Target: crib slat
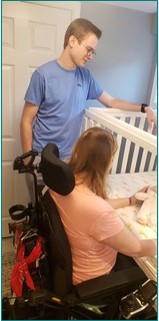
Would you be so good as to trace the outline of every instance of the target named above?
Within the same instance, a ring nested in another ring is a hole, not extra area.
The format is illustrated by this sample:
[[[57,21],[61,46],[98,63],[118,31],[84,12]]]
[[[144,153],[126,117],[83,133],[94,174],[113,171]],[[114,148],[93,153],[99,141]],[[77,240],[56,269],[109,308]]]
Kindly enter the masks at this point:
[[[156,164],[156,156],[152,154],[151,157],[149,165],[149,171],[151,171],[156,170],[156,166],[155,162]],[[155,169],[154,167],[154,163],[155,165]]]
[[[129,123],[131,126],[135,126],[135,123],[136,117],[130,117],[130,119]]]
[[[122,162],[121,173],[126,173],[126,170],[128,162],[129,152],[130,148],[130,144],[131,144],[129,140],[126,140],[124,154],[123,160]]]
[[[142,117],[141,119],[140,117],[139,128],[144,130],[145,127],[146,117]]]
[[[139,145],[138,147],[135,143],[134,150],[134,152],[133,153],[131,166],[130,171],[130,173],[135,173],[136,165],[138,157],[139,149]]]
[[[120,148],[118,148],[116,154],[115,153],[115,158],[114,158],[112,166],[111,173],[117,173],[117,169],[119,156]],[[121,145],[122,136],[120,135],[117,136],[118,146],[122,146]],[[116,135],[116,133],[113,134]]]
[[[140,164],[140,168],[139,172],[143,172],[144,170],[147,157],[147,151],[143,150],[143,152]]]

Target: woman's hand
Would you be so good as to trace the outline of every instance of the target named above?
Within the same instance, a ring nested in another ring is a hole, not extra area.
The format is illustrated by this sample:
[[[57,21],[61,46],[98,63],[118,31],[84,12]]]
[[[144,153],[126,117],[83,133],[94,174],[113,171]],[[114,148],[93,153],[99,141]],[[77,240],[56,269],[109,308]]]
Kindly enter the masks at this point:
[[[140,192],[145,193],[146,193],[149,187],[150,186],[146,186],[144,187],[139,190],[133,195],[130,197],[129,198],[129,205],[131,206],[135,205],[140,202],[142,201],[139,201],[137,198],[136,200],[135,194]]]
[[[107,199],[107,202],[115,209],[123,208],[124,207],[136,205],[137,203],[142,202],[136,199],[135,195],[137,192],[141,192],[146,193],[149,187],[150,186],[146,186],[144,187],[139,190],[133,195],[130,197],[121,198],[115,199]]]

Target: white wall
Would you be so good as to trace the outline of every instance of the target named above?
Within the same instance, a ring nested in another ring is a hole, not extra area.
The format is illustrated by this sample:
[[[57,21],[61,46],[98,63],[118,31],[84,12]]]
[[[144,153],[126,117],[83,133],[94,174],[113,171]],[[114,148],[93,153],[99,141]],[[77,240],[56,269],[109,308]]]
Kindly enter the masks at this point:
[[[150,14],[124,8],[121,8],[109,5],[105,3],[89,2],[82,1],[81,4],[81,17],[90,20],[102,30],[102,37],[99,42],[97,49],[97,55],[87,66],[101,83],[107,92],[108,92],[114,96],[135,102],[142,103],[149,103],[155,69],[156,53],[156,41],[155,14]],[[88,106],[92,106],[99,105],[96,101],[89,101]]]

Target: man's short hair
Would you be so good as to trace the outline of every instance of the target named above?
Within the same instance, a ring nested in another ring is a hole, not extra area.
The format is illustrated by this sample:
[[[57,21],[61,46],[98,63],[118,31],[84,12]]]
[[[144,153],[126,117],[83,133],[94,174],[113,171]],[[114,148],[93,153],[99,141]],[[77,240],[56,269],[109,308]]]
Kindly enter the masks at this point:
[[[75,19],[68,27],[65,34],[64,43],[64,47],[65,49],[68,44],[68,41],[71,35],[73,35],[79,40],[83,40],[85,36],[89,33],[94,33],[99,40],[102,34],[102,31],[98,28],[91,22],[88,20],[81,18],[77,18],[79,19]]]

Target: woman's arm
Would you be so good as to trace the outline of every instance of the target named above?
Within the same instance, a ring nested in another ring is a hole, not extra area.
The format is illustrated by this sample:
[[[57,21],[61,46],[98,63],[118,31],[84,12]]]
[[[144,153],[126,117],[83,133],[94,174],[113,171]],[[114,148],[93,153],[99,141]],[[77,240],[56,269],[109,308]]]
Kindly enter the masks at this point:
[[[140,240],[133,234],[124,226],[124,227],[121,232],[115,235],[104,240],[101,242],[109,246],[119,252],[126,255],[134,257],[153,256],[157,255],[156,254],[156,240]]]
[[[107,202],[115,209],[126,207],[131,205],[131,201],[129,197],[125,198],[113,199],[107,199]]]
[[[107,202],[115,209],[122,208],[127,206],[131,206],[135,205],[140,202],[140,201],[135,198],[135,194],[139,192],[143,192],[144,193],[148,190],[149,186],[146,186],[142,188],[133,195],[129,197],[124,198],[112,199],[107,199]]]

